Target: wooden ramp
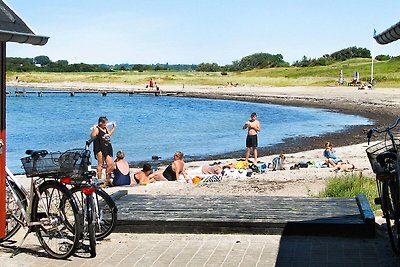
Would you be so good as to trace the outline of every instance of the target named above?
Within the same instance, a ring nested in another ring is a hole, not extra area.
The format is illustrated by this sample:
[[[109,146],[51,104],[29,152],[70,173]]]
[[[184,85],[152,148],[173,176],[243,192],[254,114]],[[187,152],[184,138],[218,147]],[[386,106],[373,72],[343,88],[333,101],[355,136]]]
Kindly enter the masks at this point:
[[[255,196],[181,196],[161,195],[157,196],[132,194],[123,196],[116,200],[118,211],[118,217],[117,232],[190,233],[240,233],[261,234],[336,235],[367,237],[373,237],[375,230],[375,218],[365,197],[362,193],[354,199],[344,198],[322,198]]]

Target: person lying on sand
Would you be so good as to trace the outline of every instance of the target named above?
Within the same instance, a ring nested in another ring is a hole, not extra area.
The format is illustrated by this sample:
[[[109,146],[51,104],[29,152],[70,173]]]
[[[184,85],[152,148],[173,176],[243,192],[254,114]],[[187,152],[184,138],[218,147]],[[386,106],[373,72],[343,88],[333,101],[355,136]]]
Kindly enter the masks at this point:
[[[355,168],[354,164],[353,164],[348,161],[344,162],[339,162],[335,167],[334,166],[332,170],[337,172],[338,171],[347,171],[354,170]]]
[[[144,163],[141,171],[137,172],[133,175],[133,178],[137,184],[142,185],[146,185],[155,181],[152,177],[152,179],[149,179],[149,176],[152,172],[151,165],[147,163]]]
[[[228,168],[234,168],[235,164],[234,163],[230,163],[223,165],[220,162],[216,164],[206,165],[202,167],[202,173],[205,174],[214,174],[221,175],[223,170],[223,169]]]

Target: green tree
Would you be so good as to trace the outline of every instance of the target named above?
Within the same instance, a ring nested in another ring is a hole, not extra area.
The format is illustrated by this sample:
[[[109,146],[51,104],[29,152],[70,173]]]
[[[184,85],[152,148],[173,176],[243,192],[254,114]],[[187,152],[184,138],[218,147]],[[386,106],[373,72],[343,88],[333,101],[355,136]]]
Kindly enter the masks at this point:
[[[200,63],[197,67],[196,71],[207,72],[217,72],[221,70],[221,67],[216,63]]]
[[[45,66],[51,62],[51,61],[48,56],[42,55],[38,56],[37,55],[34,59],[34,63],[36,64],[40,64],[41,66]]]

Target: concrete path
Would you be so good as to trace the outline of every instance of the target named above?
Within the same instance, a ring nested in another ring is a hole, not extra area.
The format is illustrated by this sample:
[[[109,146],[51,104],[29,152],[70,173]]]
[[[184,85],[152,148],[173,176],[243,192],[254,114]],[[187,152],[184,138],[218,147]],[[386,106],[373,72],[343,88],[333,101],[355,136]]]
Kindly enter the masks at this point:
[[[124,234],[116,233],[98,243],[98,254],[96,258],[90,259],[88,253],[79,253],[67,260],[56,260],[48,258],[39,245],[35,236],[31,234],[24,244],[22,251],[13,258],[10,258],[13,245],[10,247],[0,246],[0,265],[9,267],[36,266],[40,267],[51,266],[99,266],[103,267],[114,266],[137,266],[141,267],[152,266],[158,267],[167,266],[241,266],[245,267],[254,266],[288,266],[292,267],[303,266],[374,266],[400,266],[400,260],[392,254],[390,247],[386,238],[383,234],[378,234],[377,238],[368,239],[333,237],[261,235],[222,235],[166,234]]]

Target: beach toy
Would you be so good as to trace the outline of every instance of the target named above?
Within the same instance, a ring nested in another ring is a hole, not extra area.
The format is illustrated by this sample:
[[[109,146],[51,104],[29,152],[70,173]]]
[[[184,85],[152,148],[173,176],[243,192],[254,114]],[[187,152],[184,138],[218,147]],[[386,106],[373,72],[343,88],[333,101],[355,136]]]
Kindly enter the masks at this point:
[[[201,180],[199,176],[195,176],[192,180],[193,183],[195,184],[199,184]]]

